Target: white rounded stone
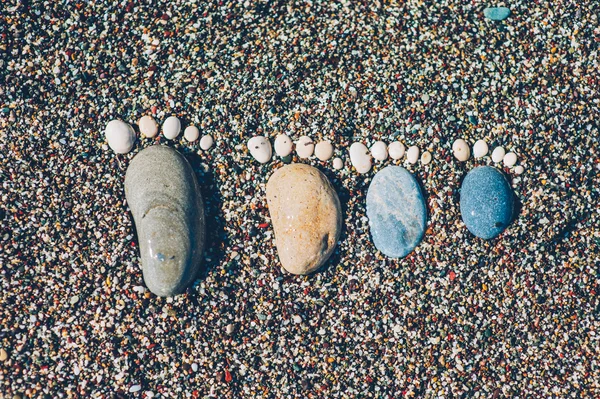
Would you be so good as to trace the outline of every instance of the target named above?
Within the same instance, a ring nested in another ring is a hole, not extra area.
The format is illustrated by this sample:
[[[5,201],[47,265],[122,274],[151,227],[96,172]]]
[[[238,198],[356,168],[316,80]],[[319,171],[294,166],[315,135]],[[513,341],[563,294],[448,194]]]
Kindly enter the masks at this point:
[[[107,124],[105,132],[106,137],[109,147],[115,152],[121,154],[128,153],[132,149],[136,139],[136,135],[134,130],[129,124],[119,120],[112,120]]]
[[[299,158],[304,159],[308,158],[312,156],[314,151],[315,145],[313,141],[310,137],[306,136],[301,136],[296,143],[296,152]]]
[[[185,129],[184,134],[184,138],[189,142],[193,142],[197,140],[199,136],[199,129],[195,126],[189,126]]]
[[[314,151],[315,155],[318,159],[322,161],[326,161],[330,159],[333,155],[334,149],[332,144],[328,141],[320,141],[315,147]]]
[[[524,167],[520,165],[516,167],[515,166],[514,172],[515,174],[520,175],[520,174],[524,173]]]
[[[286,157],[292,152],[293,148],[293,143],[289,136],[281,134],[276,137],[274,145],[276,154],[281,157]]]
[[[514,166],[517,162],[517,157],[515,153],[514,152],[510,152],[506,154],[503,159],[504,164],[506,167],[510,167]]]
[[[162,126],[163,134],[167,139],[175,139],[179,134],[181,130],[181,124],[178,118],[174,116],[169,116],[164,122]]]
[[[388,151],[387,146],[383,141],[376,141],[371,148],[371,154],[373,158],[379,161],[383,161],[387,159],[388,155]]]
[[[344,164],[343,160],[341,158],[337,157],[333,159],[333,167],[335,170],[339,170],[343,168]]]
[[[485,140],[480,139],[474,144],[473,149],[473,154],[474,158],[481,158],[487,155],[489,150],[488,145]]]
[[[154,138],[158,133],[158,125],[152,116],[146,115],[141,117],[138,123],[140,133],[144,136],[148,138]]]
[[[420,149],[416,146],[411,146],[408,150],[406,156],[407,154],[407,161],[411,164],[416,164],[419,158]]]
[[[210,135],[205,135],[201,138],[200,143],[200,148],[205,151],[210,149],[213,145],[214,144],[214,140],[212,136]]]
[[[462,139],[458,139],[453,143],[452,147],[453,153],[457,160],[461,161],[465,161],[469,159],[470,155],[470,149],[469,144],[464,140]]]
[[[432,159],[432,156],[430,152],[426,151],[421,155],[421,163],[424,165],[426,165],[430,163]]]
[[[400,159],[404,156],[405,152],[405,146],[401,142],[395,141],[390,144],[388,148],[389,155],[392,159],[396,160]]]
[[[271,145],[269,141],[266,137],[262,136],[255,136],[249,140],[247,145],[251,155],[259,162],[263,164],[271,160],[272,153],[272,149]]]
[[[496,147],[493,151],[491,157],[493,162],[498,163],[502,161],[505,155],[505,149],[502,147]]]
[[[349,151],[350,155],[350,160],[352,164],[360,175],[369,172],[372,166],[372,162],[371,155],[368,148],[362,143],[355,142],[351,146]]]

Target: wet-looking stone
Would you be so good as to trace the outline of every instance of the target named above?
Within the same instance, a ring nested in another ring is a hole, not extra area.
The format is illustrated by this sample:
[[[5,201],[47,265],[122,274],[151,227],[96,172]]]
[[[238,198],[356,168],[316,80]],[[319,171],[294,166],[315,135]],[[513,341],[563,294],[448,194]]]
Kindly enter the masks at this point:
[[[136,155],[127,169],[125,181],[125,192],[128,204],[132,212],[139,242],[144,280],[150,291],[159,296],[171,296],[181,293],[194,281],[200,268],[205,238],[205,224],[203,202],[197,181],[190,165],[182,154],[167,146],[150,146]]]
[[[326,176],[316,168],[305,164],[291,164],[278,169],[269,179],[266,190],[268,204],[274,230],[277,250],[282,266],[291,273],[304,275],[318,270],[332,254],[339,238],[342,226],[341,208],[338,196]]]

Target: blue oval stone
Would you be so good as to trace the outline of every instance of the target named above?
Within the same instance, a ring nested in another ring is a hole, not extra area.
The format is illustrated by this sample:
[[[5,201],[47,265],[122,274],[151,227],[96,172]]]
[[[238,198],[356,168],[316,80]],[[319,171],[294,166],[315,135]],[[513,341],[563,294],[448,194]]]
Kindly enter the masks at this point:
[[[499,21],[506,19],[510,14],[510,9],[506,7],[489,7],[484,9],[484,16],[489,19]]]
[[[509,183],[503,174],[498,169],[488,166],[481,166],[470,171],[463,181],[460,191],[460,210],[463,221],[471,233],[482,239],[491,239],[502,233],[511,221],[513,212],[514,196]]]
[[[404,168],[399,166],[388,166],[377,173],[373,179],[368,189],[366,201],[370,228],[374,244],[378,250],[389,257],[402,258],[412,252],[422,239],[426,228],[427,213],[425,201],[419,185],[413,175]]]

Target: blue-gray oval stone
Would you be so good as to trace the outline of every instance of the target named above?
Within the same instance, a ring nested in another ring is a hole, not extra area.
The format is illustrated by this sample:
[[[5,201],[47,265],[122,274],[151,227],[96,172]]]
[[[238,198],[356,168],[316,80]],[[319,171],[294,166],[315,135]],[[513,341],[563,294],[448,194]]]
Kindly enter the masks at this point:
[[[484,9],[484,16],[489,19],[499,21],[506,19],[510,14],[510,9],[506,7],[489,7]]]
[[[502,173],[498,169],[488,166],[481,166],[470,171],[463,181],[460,192],[460,210],[463,221],[471,233],[483,239],[491,239],[501,234],[510,223],[512,218],[514,202],[514,196],[510,184]]]
[[[388,166],[377,173],[370,184],[367,194],[367,214],[374,244],[378,250],[389,257],[396,258],[402,258],[412,252],[422,239],[425,233],[427,216],[426,203],[419,185],[414,176],[404,168],[399,166]]]

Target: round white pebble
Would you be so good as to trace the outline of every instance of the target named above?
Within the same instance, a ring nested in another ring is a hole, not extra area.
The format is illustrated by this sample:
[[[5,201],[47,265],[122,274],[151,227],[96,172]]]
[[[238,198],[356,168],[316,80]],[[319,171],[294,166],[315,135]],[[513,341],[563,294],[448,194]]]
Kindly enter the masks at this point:
[[[158,125],[152,116],[146,115],[142,116],[138,122],[139,129],[141,134],[147,138],[151,138],[155,137],[158,133]]]
[[[377,141],[372,145],[371,150],[371,154],[373,158],[379,161],[383,161],[387,159],[388,155],[388,151],[387,146],[383,141]]]
[[[293,143],[289,136],[281,134],[276,137],[274,145],[276,154],[281,157],[285,157],[289,155],[292,151],[293,147]]]
[[[465,161],[469,159],[470,155],[470,148],[468,144],[465,140],[461,139],[458,139],[453,143],[452,147],[453,153],[457,160],[462,161],[460,162]]]
[[[105,132],[106,138],[109,146],[115,153],[122,154],[128,153],[132,149],[136,139],[136,135],[134,130],[129,124],[119,120],[112,120],[107,124]]]
[[[296,143],[296,151],[299,158],[304,159],[308,158],[312,156],[314,151],[315,145],[313,141],[310,137],[306,136],[301,136]]]
[[[344,164],[342,159],[338,157],[337,157],[333,159],[333,167],[335,170],[339,170],[343,168]]]
[[[213,145],[214,144],[214,140],[212,136],[210,135],[205,135],[201,138],[200,143],[200,145],[201,149],[205,151],[210,149]]]
[[[411,164],[416,164],[419,158],[420,151],[418,147],[416,146],[412,146],[408,149],[407,154],[407,161]]]
[[[328,141],[320,141],[315,147],[314,151],[315,155],[318,159],[322,161],[326,161],[330,159],[333,155],[334,149],[332,144]]]
[[[430,152],[426,151],[421,155],[421,163],[424,165],[426,165],[430,163],[432,159],[432,156]]]
[[[141,385],[132,385],[129,390],[130,394],[131,393],[137,392],[141,390]]]
[[[267,162],[271,159],[272,153],[272,149],[271,145],[269,141],[266,137],[262,136],[255,136],[249,140],[247,145],[250,153],[257,161],[263,164]]]
[[[169,116],[164,122],[162,126],[164,136],[168,139],[175,139],[179,134],[181,130],[181,124],[178,118],[174,116]]]
[[[476,158],[481,158],[487,155],[489,150],[488,145],[485,140],[480,139],[474,144],[473,149],[473,156]]]
[[[394,160],[396,160],[400,159],[404,156],[405,152],[405,146],[401,142],[395,141],[390,144],[388,148],[389,156]]]
[[[372,161],[370,153],[368,148],[364,144],[356,142],[352,144],[349,151],[350,153],[350,160],[352,164],[355,168],[358,173],[362,174],[366,173],[370,171],[372,165]]]
[[[514,152],[510,152],[506,154],[503,159],[504,165],[507,167],[511,167],[515,165],[517,161],[517,157],[515,153]]]
[[[520,175],[520,174],[524,173],[524,167],[520,165],[516,167],[515,166],[514,172],[515,174]]]
[[[184,135],[185,139],[189,142],[193,142],[197,140],[199,136],[199,129],[195,126],[189,126],[184,130]]]
[[[502,161],[505,155],[505,151],[503,147],[496,147],[493,151],[491,157],[493,162],[498,163]]]

